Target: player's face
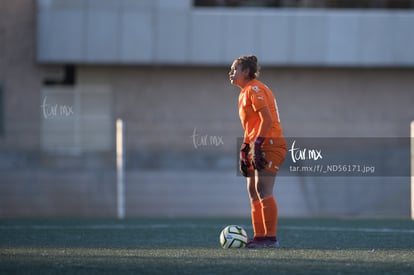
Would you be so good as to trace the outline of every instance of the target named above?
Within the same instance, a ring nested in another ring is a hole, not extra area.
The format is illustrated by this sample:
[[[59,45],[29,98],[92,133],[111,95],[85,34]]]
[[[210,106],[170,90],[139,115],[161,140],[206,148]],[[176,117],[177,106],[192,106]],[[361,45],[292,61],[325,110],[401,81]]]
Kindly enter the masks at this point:
[[[242,88],[246,82],[246,77],[248,74],[248,70],[242,70],[242,66],[235,60],[231,66],[229,73],[229,78],[232,85],[238,86]]]

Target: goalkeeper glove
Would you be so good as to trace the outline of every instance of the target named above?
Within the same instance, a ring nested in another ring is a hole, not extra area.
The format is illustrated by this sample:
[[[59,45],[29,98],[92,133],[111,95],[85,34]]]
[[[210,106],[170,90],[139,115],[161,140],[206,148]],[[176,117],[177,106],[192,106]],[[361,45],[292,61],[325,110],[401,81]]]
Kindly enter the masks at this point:
[[[240,171],[244,177],[248,177],[249,176],[248,169],[250,166],[250,162],[248,158],[248,156],[250,149],[250,145],[247,143],[243,143],[240,149]]]
[[[261,137],[257,137],[254,143],[253,164],[254,168],[259,171],[263,169],[267,163],[267,162],[262,151],[261,146],[263,143],[265,139],[266,138]]]

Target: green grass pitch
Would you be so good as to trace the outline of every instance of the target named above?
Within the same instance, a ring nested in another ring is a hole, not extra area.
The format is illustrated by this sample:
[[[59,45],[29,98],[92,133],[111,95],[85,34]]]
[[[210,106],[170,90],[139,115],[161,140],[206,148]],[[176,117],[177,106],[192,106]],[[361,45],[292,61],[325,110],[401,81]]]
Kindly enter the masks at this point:
[[[243,274],[414,274],[414,222],[407,220],[324,219],[279,219],[278,235],[281,245],[280,249],[251,250],[247,249],[222,249],[219,244],[219,232],[228,224],[240,224],[251,236],[252,230],[248,219],[233,218],[207,219],[127,219],[123,220],[107,219],[0,219],[0,274]]]

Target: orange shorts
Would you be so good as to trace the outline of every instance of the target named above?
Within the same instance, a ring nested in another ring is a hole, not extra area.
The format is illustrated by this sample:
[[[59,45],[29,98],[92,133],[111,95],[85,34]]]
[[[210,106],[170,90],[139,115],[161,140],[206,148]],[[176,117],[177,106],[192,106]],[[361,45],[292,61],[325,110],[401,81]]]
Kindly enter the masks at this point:
[[[282,164],[285,159],[287,151],[287,146],[284,138],[266,138],[262,146],[262,150],[265,159],[267,163],[264,169],[274,173],[278,172]],[[254,143],[250,144],[250,148],[254,149]],[[252,157],[253,152],[252,151],[248,158]],[[250,169],[253,170],[253,166],[250,166]]]

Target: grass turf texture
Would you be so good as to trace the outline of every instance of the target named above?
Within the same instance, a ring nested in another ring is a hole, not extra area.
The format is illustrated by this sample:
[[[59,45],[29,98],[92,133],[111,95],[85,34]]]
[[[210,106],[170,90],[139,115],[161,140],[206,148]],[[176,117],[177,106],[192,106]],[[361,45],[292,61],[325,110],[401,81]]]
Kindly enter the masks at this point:
[[[201,274],[237,273],[248,274],[254,273],[294,274],[414,274],[414,222],[407,220],[292,219],[280,219],[279,224],[278,235],[281,245],[280,249],[251,250],[247,249],[222,249],[219,244],[219,233],[227,224],[241,224],[251,236],[252,230],[248,219],[128,219],[121,221],[110,219],[40,219],[0,220],[0,274],[54,274],[58,273],[79,274]]]

